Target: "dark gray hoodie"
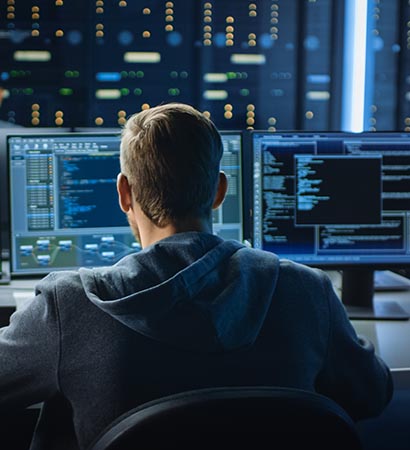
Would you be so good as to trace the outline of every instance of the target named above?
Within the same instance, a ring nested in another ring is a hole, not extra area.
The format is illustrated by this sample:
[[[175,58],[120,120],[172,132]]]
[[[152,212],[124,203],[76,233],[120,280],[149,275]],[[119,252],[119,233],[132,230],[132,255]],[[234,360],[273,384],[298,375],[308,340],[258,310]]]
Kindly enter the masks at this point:
[[[387,367],[375,354],[371,344],[357,337],[331,284],[324,272],[279,259],[275,255],[248,248],[235,241],[226,241],[206,233],[189,232],[174,235],[122,260],[112,267],[52,273],[37,285],[35,299],[13,315],[9,326],[0,330],[0,408],[21,407],[40,402],[45,402],[31,449],[85,449],[108,424],[121,414],[141,403],[167,394],[200,387],[246,385],[279,385],[315,390],[336,400],[356,419],[377,415],[384,409],[392,394],[391,376]]]

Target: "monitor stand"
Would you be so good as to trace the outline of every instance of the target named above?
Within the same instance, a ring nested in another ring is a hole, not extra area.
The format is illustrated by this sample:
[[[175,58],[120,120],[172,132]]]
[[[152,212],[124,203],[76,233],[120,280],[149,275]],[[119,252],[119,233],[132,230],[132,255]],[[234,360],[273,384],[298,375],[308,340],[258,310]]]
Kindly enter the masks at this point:
[[[351,269],[343,270],[342,279],[342,302],[346,309],[349,318],[353,320],[408,320],[410,316],[402,307],[395,302],[391,301],[378,301],[373,299],[374,289],[374,270],[366,268],[353,268]]]

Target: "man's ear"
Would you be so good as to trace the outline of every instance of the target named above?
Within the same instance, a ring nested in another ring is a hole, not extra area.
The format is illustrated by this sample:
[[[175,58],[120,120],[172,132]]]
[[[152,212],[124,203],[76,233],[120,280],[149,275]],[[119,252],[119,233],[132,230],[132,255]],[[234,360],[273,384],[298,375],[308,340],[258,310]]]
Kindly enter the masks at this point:
[[[125,175],[120,172],[117,177],[117,188],[119,203],[121,210],[126,214],[132,207],[132,199],[131,188]]]
[[[228,186],[228,183],[227,178],[224,172],[220,170],[219,177],[219,178],[217,190],[214,201],[212,207],[212,209],[216,209],[221,205],[225,198]]]

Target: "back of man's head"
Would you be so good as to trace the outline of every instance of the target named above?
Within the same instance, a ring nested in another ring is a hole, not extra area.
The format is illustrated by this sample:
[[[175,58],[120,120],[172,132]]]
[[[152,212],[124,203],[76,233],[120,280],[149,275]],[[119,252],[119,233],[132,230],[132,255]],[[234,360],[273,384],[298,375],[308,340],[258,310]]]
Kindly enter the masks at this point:
[[[121,171],[126,176],[131,187],[134,198],[146,216],[156,225],[161,227],[182,219],[198,217],[203,218],[209,217],[216,192],[220,165],[223,149],[220,135],[212,121],[190,106],[177,103],[171,103],[145,110],[129,118],[122,133],[121,152]]]

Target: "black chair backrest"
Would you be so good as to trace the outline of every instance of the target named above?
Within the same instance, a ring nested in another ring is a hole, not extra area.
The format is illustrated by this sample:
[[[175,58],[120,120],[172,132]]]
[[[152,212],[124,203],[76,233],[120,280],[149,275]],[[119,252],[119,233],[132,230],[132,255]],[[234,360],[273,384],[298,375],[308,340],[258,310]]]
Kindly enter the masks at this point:
[[[297,389],[274,387],[222,387],[188,391],[164,397],[140,406],[121,416],[95,441],[89,450],[122,450],[127,449],[156,450],[243,449],[297,449],[310,448],[317,450],[358,450],[362,448],[360,440],[353,421],[341,407],[329,398],[315,393]]]

